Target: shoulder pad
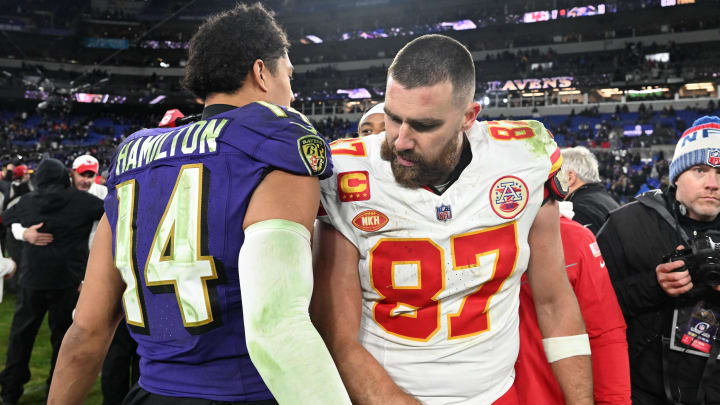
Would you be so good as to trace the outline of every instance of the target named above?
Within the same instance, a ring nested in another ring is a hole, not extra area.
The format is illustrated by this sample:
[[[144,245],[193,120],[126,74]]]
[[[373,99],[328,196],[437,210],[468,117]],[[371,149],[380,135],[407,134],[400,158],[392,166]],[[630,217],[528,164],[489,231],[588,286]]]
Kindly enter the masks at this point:
[[[567,176],[565,172],[558,170],[556,173],[552,174],[545,184],[544,199],[552,198],[556,200],[561,201],[565,199],[568,193],[568,185]]]
[[[327,177],[332,174],[332,163],[326,142],[305,116],[293,108],[280,106],[266,102],[259,101],[236,110],[242,119],[235,120],[238,124],[240,130],[244,132],[242,136],[228,138],[227,142],[239,149],[244,150],[257,159],[273,167],[296,174],[314,176]]]

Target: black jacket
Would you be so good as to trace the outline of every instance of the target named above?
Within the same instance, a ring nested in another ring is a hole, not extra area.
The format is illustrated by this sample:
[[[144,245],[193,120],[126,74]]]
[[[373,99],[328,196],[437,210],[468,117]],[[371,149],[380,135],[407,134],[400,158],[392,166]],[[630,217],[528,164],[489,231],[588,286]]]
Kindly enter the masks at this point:
[[[674,308],[692,305],[700,300],[699,294],[715,294],[710,292],[703,292],[698,287],[678,298],[672,298],[664,293],[657,281],[655,269],[664,256],[674,251],[678,245],[684,244],[689,233],[680,226],[674,195],[654,190],[641,195],[637,200],[612,212],[596,237],[627,324],[627,334],[634,405],[658,405],[667,403],[663,380],[663,336],[670,337]],[[666,370],[675,399],[681,398],[682,404],[695,404],[698,385],[705,367],[706,358],[669,350],[667,354]],[[713,373],[714,384],[704,387],[708,404],[720,404],[720,367],[715,367]]]
[[[19,202],[3,214],[3,224],[21,223],[25,228],[39,223],[45,223],[38,231],[53,234],[53,242],[47,246],[37,246],[27,243],[23,244],[22,259],[19,284],[24,288],[39,289],[61,289],[78,285],[83,278],[88,256],[88,237],[94,221],[99,220],[103,213],[103,201],[90,194],[71,187],[67,171],[61,161],[53,159],[46,159],[39,165],[36,177],[37,190],[22,197]]]
[[[604,185],[600,183],[587,183],[580,187],[567,197],[567,201],[573,202],[574,220],[586,227],[596,235],[612,210],[619,208],[619,205],[607,192]]]

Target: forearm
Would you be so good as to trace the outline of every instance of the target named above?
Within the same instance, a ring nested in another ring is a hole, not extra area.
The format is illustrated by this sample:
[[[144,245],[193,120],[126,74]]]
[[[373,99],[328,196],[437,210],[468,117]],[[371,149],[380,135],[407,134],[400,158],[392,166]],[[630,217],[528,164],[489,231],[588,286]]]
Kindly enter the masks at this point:
[[[409,405],[416,405],[421,403],[397,386],[387,372],[377,361],[356,339],[355,341],[334,345],[338,348],[331,350],[346,388],[352,400],[354,405],[382,405],[386,404]]]
[[[21,241],[25,241],[24,234],[24,232],[28,229],[24,227],[19,223],[13,223],[11,226],[11,231],[15,239]]]
[[[568,283],[562,294],[558,290],[558,293],[553,295],[549,300],[541,301],[536,297],[535,301],[536,310],[539,327],[543,338],[577,335],[586,333],[583,318],[577,300]]]
[[[567,405],[593,404],[592,366],[590,356],[573,356],[551,363],[551,367],[556,378],[560,386]]]
[[[539,324],[543,338],[584,335],[585,330],[581,312],[572,292],[568,294],[557,294],[554,300],[536,305]],[[587,355],[576,355],[551,362],[551,366],[568,405],[583,404],[593,404],[592,370],[591,357]]]
[[[308,315],[293,319],[277,319],[272,321],[284,324],[277,328],[248,328],[246,336],[248,349],[251,359],[278,402],[282,404],[349,404],[349,400],[332,359],[320,336],[312,325]]]
[[[238,261],[246,339],[249,354],[258,371],[277,400],[282,404],[350,404],[349,399],[329,352],[310,320],[308,308],[313,285],[309,233],[301,224],[283,220],[268,220],[248,226],[245,232],[246,239],[242,247]]]
[[[112,338],[112,334],[98,335],[89,338],[85,332],[74,323],[66,333],[62,343],[54,373],[48,400],[48,405],[81,404],[97,378]]]

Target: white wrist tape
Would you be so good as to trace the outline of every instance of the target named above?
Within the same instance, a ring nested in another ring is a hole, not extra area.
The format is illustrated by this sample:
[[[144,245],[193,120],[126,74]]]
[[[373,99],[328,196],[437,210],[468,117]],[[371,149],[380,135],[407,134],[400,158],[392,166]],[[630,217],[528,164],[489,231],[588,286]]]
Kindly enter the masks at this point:
[[[565,358],[584,355],[590,355],[591,352],[588,334],[583,334],[581,335],[555,337],[542,339],[543,346],[549,363],[551,363]]]

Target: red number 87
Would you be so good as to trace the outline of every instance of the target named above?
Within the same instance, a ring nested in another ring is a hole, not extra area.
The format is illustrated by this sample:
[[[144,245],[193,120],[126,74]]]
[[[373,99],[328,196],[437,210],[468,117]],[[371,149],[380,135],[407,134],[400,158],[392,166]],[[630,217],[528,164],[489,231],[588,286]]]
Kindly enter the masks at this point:
[[[370,250],[369,265],[372,286],[381,298],[373,305],[373,319],[388,333],[411,340],[427,341],[440,330],[441,302],[437,298],[445,288],[444,250],[428,238],[418,239],[382,239]],[[447,315],[449,333],[448,340],[477,335],[490,329],[490,321],[488,313],[491,299],[501,288],[506,279],[513,275],[518,255],[516,221],[498,226],[451,237],[453,272],[479,266],[479,257],[494,254],[495,258],[491,277],[463,299],[460,309],[457,313]],[[415,264],[417,271],[417,284],[412,286],[398,286],[395,281],[396,265]]]

